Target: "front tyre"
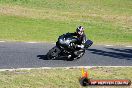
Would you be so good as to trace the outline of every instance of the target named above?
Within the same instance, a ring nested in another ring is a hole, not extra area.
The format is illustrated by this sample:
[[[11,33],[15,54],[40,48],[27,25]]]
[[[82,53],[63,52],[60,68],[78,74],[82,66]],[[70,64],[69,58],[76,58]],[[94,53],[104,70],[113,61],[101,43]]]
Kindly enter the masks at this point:
[[[53,60],[57,58],[58,58],[59,52],[60,54],[60,49],[59,48],[55,46],[56,47],[54,47],[50,50],[49,51],[47,54],[47,59],[49,60]]]

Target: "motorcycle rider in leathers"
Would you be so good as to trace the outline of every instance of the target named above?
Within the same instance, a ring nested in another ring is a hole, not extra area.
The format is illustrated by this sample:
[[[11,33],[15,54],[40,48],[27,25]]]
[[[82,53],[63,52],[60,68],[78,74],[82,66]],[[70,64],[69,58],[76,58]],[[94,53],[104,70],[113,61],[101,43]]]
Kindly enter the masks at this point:
[[[78,28],[77,26],[76,32],[72,33],[68,33],[64,34],[61,36],[59,37],[63,37],[61,39],[71,36],[76,36],[78,40],[78,44],[77,42],[78,46],[77,44],[76,46],[77,51],[74,52],[74,55],[78,56],[80,51],[80,50],[84,49],[84,45],[87,40],[86,36],[84,32],[84,27],[80,26]],[[62,40],[62,43],[60,39],[60,43],[63,45],[64,42]],[[70,58],[72,56],[70,55],[67,57]],[[69,44],[69,46],[70,46],[70,45]]]

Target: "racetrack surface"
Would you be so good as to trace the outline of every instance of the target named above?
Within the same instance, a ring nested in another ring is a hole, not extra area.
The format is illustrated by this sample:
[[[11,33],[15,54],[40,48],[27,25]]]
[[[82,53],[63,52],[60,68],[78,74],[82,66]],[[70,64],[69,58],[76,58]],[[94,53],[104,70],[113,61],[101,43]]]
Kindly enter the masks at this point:
[[[61,67],[78,66],[132,66],[132,46],[131,48],[120,46],[113,46],[95,45],[91,46],[86,52],[84,56],[78,60],[73,61],[57,60],[47,60],[46,55],[45,57],[46,53],[56,44],[44,43],[31,43],[13,42],[3,42],[1,43],[0,44],[0,69],[4,69],[19,68],[30,68],[47,67]]]

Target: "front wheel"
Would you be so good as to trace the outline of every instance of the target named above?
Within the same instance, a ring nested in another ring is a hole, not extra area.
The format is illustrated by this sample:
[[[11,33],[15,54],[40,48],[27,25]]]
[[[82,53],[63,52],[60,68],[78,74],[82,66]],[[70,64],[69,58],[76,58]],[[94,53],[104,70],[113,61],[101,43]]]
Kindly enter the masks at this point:
[[[58,58],[59,52],[60,54],[60,49],[59,48],[55,46],[56,47],[54,47],[50,50],[49,51],[47,54],[47,59],[49,60],[53,60],[57,58]]]

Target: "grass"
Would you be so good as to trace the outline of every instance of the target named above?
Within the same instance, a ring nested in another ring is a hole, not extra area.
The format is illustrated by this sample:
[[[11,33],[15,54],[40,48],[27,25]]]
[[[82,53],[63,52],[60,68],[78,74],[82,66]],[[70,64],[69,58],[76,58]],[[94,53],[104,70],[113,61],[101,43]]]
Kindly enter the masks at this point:
[[[59,68],[57,69],[38,69],[26,70],[22,70],[6,71],[0,72],[0,84],[1,88],[82,88],[79,83],[79,81],[78,81],[81,76],[81,69],[63,69]],[[87,69],[89,73],[89,78],[94,79],[130,79],[132,82],[132,68],[130,67],[116,67],[118,68],[110,67],[96,67]],[[118,86],[118,88],[122,88],[122,86]],[[101,87],[95,87],[98,88],[103,88]],[[107,88],[111,88],[111,87],[104,87]],[[112,88],[115,88],[113,86]],[[93,88],[92,86],[91,88]]]
[[[54,42],[57,40],[58,36],[64,33],[69,32],[74,32],[77,26],[79,25],[83,25],[86,29],[86,33],[89,39],[93,40],[95,44],[103,43],[124,44],[132,44],[132,9],[131,5],[132,1],[130,0],[71,0],[39,0],[40,1],[32,0],[0,0],[0,40],[5,40],[10,41],[8,40],[17,41],[38,41],[42,42],[43,41]]]

